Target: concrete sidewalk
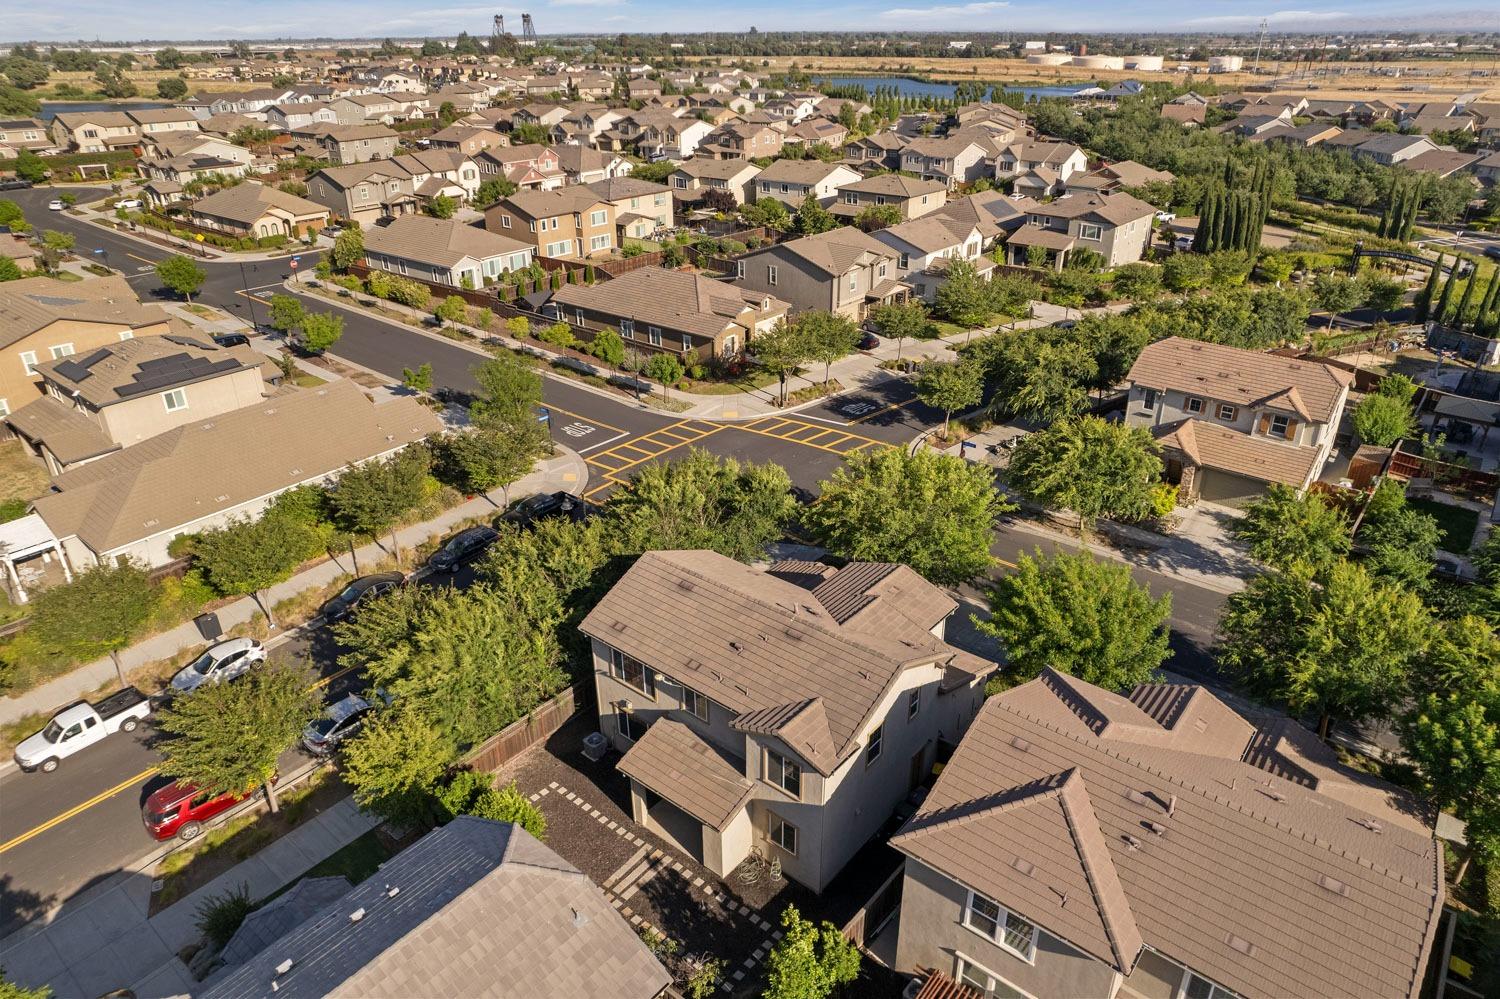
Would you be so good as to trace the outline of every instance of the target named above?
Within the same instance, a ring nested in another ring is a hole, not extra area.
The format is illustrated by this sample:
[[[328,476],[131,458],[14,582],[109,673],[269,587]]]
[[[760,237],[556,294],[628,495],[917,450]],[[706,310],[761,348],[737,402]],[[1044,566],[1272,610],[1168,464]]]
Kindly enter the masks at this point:
[[[253,901],[270,895],[378,824],[376,819],[358,810],[351,797],[343,799],[201,888],[153,916],[148,916],[152,879],[149,872],[168,850],[158,850],[60,909],[47,923],[34,923],[0,942],[0,963],[8,977],[24,987],[51,986],[57,999],[87,999],[128,987],[138,999],[157,999],[188,995],[197,986],[177,954],[201,937],[195,925],[198,906],[206,899],[246,883]]]
[[[440,537],[464,520],[492,516],[502,509],[507,501],[537,493],[563,491],[580,494],[585,490],[589,468],[577,453],[558,444],[559,455],[541,462],[531,472],[506,489],[498,489],[454,507],[433,519],[397,530],[397,539],[404,553],[434,537]],[[0,722],[12,721],[27,714],[55,710],[115,680],[114,664],[107,656],[18,695],[0,698]],[[150,637],[121,652],[122,665],[126,672],[173,656],[182,650],[206,644],[192,621]],[[346,554],[314,565],[268,591],[268,600],[271,605],[310,589],[327,587],[341,576],[351,574],[355,568]],[[215,610],[224,631],[249,621],[260,612],[253,598],[241,597]],[[387,537],[358,549],[358,566],[365,568],[389,557]]]

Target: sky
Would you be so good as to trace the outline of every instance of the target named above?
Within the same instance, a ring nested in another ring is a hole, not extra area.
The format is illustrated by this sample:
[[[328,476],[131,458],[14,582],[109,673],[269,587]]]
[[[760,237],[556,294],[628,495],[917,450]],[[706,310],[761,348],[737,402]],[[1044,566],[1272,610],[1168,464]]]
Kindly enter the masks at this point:
[[[113,0],[1,0],[0,37],[13,40],[142,39],[413,36],[417,35],[488,34],[493,13],[503,13],[518,31],[522,11],[531,12],[540,33],[588,32],[743,31],[754,25],[762,31],[836,29],[974,30],[1031,32],[1144,31],[1253,31],[1264,17],[1272,30],[1500,30],[1500,8],[1458,0],[1458,6],[1425,6],[1402,0],[1292,0],[1289,9],[1234,0],[1066,0],[935,0],[927,5],[909,0],[835,0],[815,4],[800,0],[533,0],[521,8],[466,5],[424,7],[407,0],[152,0],[148,3]]]

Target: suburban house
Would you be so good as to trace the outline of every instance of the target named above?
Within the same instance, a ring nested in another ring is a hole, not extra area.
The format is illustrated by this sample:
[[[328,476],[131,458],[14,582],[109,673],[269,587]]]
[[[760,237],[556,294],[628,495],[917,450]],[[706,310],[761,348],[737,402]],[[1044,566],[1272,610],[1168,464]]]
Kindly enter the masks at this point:
[[[627,176],[622,176],[611,179],[601,180],[585,185],[591,191],[614,208],[618,244],[623,245],[625,239],[647,239],[659,229],[671,228],[674,224],[674,209],[670,189],[664,185]]]
[[[714,127],[711,123],[692,116],[677,117],[667,114],[638,118],[639,130],[635,137],[635,147],[638,154],[652,161],[664,159],[684,159],[694,155],[705,140],[712,134]]]
[[[123,276],[112,276],[65,284],[44,276],[0,283],[0,404],[0,416],[18,410],[40,396],[43,386],[38,363],[87,352],[137,336],[169,333],[169,316],[160,306],[142,304]]]
[[[340,120],[334,108],[330,104],[298,102],[274,105],[266,110],[266,124],[275,130],[288,131],[316,124],[339,124]]]
[[[802,147],[820,144],[836,150],[842,147],[848,136],[848,129],[838,122],[815,116],[792,126],[784,136],[783,145]]]
[[[268,392],[265,367],[279,380],[280,374],[263,355],[248,347],[223,348],[212,342],[176,334],[135,337],[102,346],[83,355],[74,355],[38,363],[44,395],[6,417],[7,425],[41,457],[54,477],[68,469],[149,439],[182,424],[259,403]]]
[[[623,755],[616,766],[631,780],[632,817],[723,877],[753,851],[778,861],[787,877],[820,892],[929,773],[942,743],[956,743],[982,698],[979,678],[994,666],[943,642],[944,623],[957,607],[952,599],[904,566],[854,561],[840,570],[812,562],[779,562],[762,571],[709,551],[654,551],[642,556],[579,625],[592,642],[601,731]],[[661,627],[664,607],[692,627]]]
[[[811,196],[826,208],[833,204],[841,187],[858,181],[861,175],[847,165],[811,160],[780,159],[773,162],[763,169],[755,181],[755,201],[776,200],[782,202],[789,210],[795,211],[807,197]]]
[[[483,178],[500,177],[509,180],[522,189],[551,190],[566,184],[566,176],[562,171],[557,150],[538,144],[521,144],[487,149],[476,157]]]
[[[171,132],[145,137],[141,140],[142,162],[148,164],[153,159],[192,158],[209,159],[227,163],[237,164],[248,169],[255,159],[255,154],[250,150],[215,135],[199,132]]]
[[[841,185],[838,190],[836,201],[829,210],[843,220],[854,220],[868,208],[886,206],[896,209],[902,220],[911,220],[938,210],[947,202],[947,184],[933,180],[923,180],[892,173],[869,177]]]
[[[973,224],[977,227],[984,242],[984,249],[989,250],[1027,222],[1027,212],[1038,204],[1026,198],[1017,198],[992,190],[949,201],[933,215],[954,221]]]
[[[1057,193],[1065,187],[1070,177],[1084,173],[1087,168],[1087,156],[1081,148],[1071,143],[1027,140],[1007,144],[995,157],[995,178],[1012,182],[1012,192],[1035,198],[1046,197]]]
[[[1405,791],[1342,764],[1331,749],[1289,717],[1251,722],[1196,684],[1149,683],[1120,695],[1049,669],[1038,678],[988,699],[917,812],[890,843],[905,856],[894,964],[902,972],[932,969],[968,987],[932,996],[1013,997],[1083,996],[1143,999],[1321,996],[1416,997],[1421,989],[1444,903],[1443,851]]]
[[[912,173],[925,180],[937,180],[950,187],[976,180],[992,173],[989,161],[994,152],[992,144],[967,132],[941,138],[927,137],[914,139],[901,150],[901,170]]]
[[[1084,175],[1072,175],[1064,185],[1070,190],[1084,185],[1090,190],[1102,193],[1109,193],[1128,188],[1137,188],[1152,183],[1170,184],[1176,178],[1171,172],[1152,169],[1132,160],[1123,160],[1111,164],[1107,163]]]
[[[764,293],[752,292],[690,272],[648,267],[627,272],[606,283],[591,285],[566,284],[553,293],[544,310],[556,318],[586,330],[617,329],[627,345],[648,352],[672,352],[691,365],[739,356],[758,334],[767,332],[786,316],[788,304]]]
[[[405,115],[413,105],[407,98],[414,95],[394,93],[370,93],[339,98],[331,102],[330,106],[338,123],[349,125],[362,125],[368,122],[388,124]]]
[[[409,172],[390,161],[377,161],[368,163],[322,169],[308,179],[309,199],[325,207],[337,218],[351,220],[367,227],[382,218],[391,218],[417,211],[417,201]]]
[[[842,152],[850,162],[860,169],[885,169],[894,170],[900,168],[902,151],[912,140],[893,131],[882,131],[861,137],[845,144]]]
[[[249,164],[220,158],[211,154],[195,154],[166,157],[144,157],[138,160],[136,166],[138,174],[152,181],[168,181],[183,185],[196,180],[243,177],[250,171]]]
[[[555,148],[559,166],[568,184],[591,184],[597,182],[606,182],[614,178],[628,176],[633,167],[630,160],[613,152],[603,151],[584,145],[562,145]]]
[[[454,124],[428,137],[429,148],[436,150],[450,150],[472,157],[487,149],[509,145],[509,138],[503,134],[492,129],[471,127],[463,124]]]
[[[188,209],[189,218],[196,225],[232,236],[257,238],[281,235],[289,237],[311,236],[329,223],[329,210],[321,204],[251,180],[233,187],[226,188],[191,203]]]
[[[33,509],[43,518],[75,571],[124,556],[153,567],[173,561],[168,548],[175,537],[223,526],[237,518],[258,516],[277,495],[300,485],[330,483],[348,466],[383,457],[442,429],[438,416],[414,399],[404,397],[376,405],[349,379],[339,379],[317,388],[288,390],[250,406],[178,426],[148,440],[65,471],[53,480],[53,492],[33,500]]]
[[[58,114],[53,120],[51,130],[54,144],[59,147],[82,153],[92,153],[131,148],[139,143],[139,126],[125,112],[95,111],[91,112],[67,112]]]
[[[405,170],[410,179],[414,195],[425,203],[441,195],[465,202],[475,195],[481,183],[481,174],[478,164],[468,156],[452,149],[431,149],[394,157],[390,162],[390,167]]]
[[[948,265],[955,260],[969,261],[983,278],[987,279],[995,266],[994,261],[983,255],[983,238],[976,224],[938,215],[913,220],[875,231],[870,235],[897,253],[896,277],[911,286],[914,294],[928,302],[934,301],[938,290],[945,281]]]
[[[269,914],[273,927],[256,932],[257,952],[206,982],[203,999],[246,999],[272,994],[289,999],[311,999],[331,995],[400,999],[417,991],[434,995],[560,999],[605,995],[619,999],[655,999],[668,994],[672,979],[635,931],[589,878],[517,825],[463,815],[429,833],[382,865],[379,872],[309,916],[289,905]],[[264,908],[250,918],[265,919]]]
[[[388,225],[371,227],[364,235],[365,263],[370,267],[455,287],[481,288],[499,278],[501,274],[526,268],[533,261],[533,247],[516,239],[451,219],[444,220],[421,215],[406,215],[391,221]]]
[[[744,159],[722,160],[694,157],[683,162],[668,178],[675,198],[686,203],[700,202],[708,191],[723,191],[732,196],[738,206],[752,200],[754,180],[760,172],[760,167]]]
[[[774,295],[790,303],[792,314],[810,310],[833,311],[862,322],[871,307],[907,297],[909,288],[900,282],[896,267],[898,255],[895,250],[854,227],[843,227],[757,249],[738,258],[735,283],[743,288]]]
[[[341,165],[367,162],[371,160],[394,157],[399,140],[398,134],[381,124],[361,124],[332,126],[322,133],[317,140],[325,155],[332,163]]]
[[[197,118],[188,111],[176,108],[160,108],[156,109],[132,109],[125,112],[128,118],[135,123],[138,135],[143,138],[154,135],[167,133],[198,132],[199,126]]]
[[[1319,363],[1171,336],[1145,347],[1127,375],[1130,389],[1125,422],[1149,428],[1164,448],[1168,478],[1179,483],[1182,503],[1203,499],[1236,506],[1259,497],[1269,483],[1282,483],[1301,491],[1318,478],[1330,453],[1353,379],[1352,372]]]
[[[18,151],[24,149],[34,152],[45,149],[50,149],[55,145],[44,122],[34,118],[0,118],[0,151],[11,157],[15,156]]]
[[[1124,193],[1103,194],[1080,193],[1064,195],[1048,203],[1029,202],[1027,222],[1010,235],[1006,243],[1009,264],[1020,266],[1028,265],[1028,252],[1031,247],[1041,247],[1055,268],[1061,269],[1069,252],[1077,248],[1089,249],[1103,256],[1103,267],[1113,267],[1142,259],[1150,239],[1155,210],[1152,205]]]
[[[523,241],[534,248],[538,256],[553,258],[582,258],[609,254],[616,246],[615,207],[586,186],[547,190],[519,191],[485,210],[485,229]]]
[[[781,152],[784,134],[774,126],[746,122],[732,122],[716,129],[703,139],[698,151],[707,156],[724,159],[751,159],[777,156]]]

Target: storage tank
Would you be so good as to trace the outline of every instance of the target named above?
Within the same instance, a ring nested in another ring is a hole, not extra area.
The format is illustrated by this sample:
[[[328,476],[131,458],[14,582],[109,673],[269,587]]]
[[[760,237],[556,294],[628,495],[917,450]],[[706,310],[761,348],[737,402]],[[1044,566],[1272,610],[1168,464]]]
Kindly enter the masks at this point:
[[[1125,57],[1124,64],[1125,69],[1146,72],[1159,72],[1163,70],[1163,57],[1158,55],[1139,55]]]
[[[1212,56],[1209,61],[1209,73],[1218,73],[1238,72],[1242,69],[1244,60],[1242,56],[1234,55]]]
[[[1117,56],[1093,55],[1094,56],[1083,55],[1072,58],[1072,66],[1082,68],[1101,70],[1124,70],[1124,58]]]
[[[1060,66],[1068,64],[1072,57],[1063,53],[1039,53],[1028,55],[1026,60],[1029,65]]]

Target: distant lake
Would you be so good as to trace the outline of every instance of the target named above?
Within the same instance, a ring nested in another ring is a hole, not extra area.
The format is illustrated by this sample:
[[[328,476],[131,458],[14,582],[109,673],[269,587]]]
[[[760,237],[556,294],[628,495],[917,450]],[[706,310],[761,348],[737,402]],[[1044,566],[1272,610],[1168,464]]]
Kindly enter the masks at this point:
[[[96,102],[42,101],[40,119],[50,122],[58,113],[66,113],[160,109],[175,107],[172,103],[143,101]]]
[[[837,86],[863,86],[868,92],[882,87],[893,88],[902,96],[913,96],[951,98],[956,94],[957,84],[926,82],[898,76],[835,76],[831,77],[816,77],[818,81]],[[1085,84],[1072,86],[1007,86],[1003,88],[1005,92],[1022,94],[1027,101],[1050,97],[1070,97],[1085,88]]]

